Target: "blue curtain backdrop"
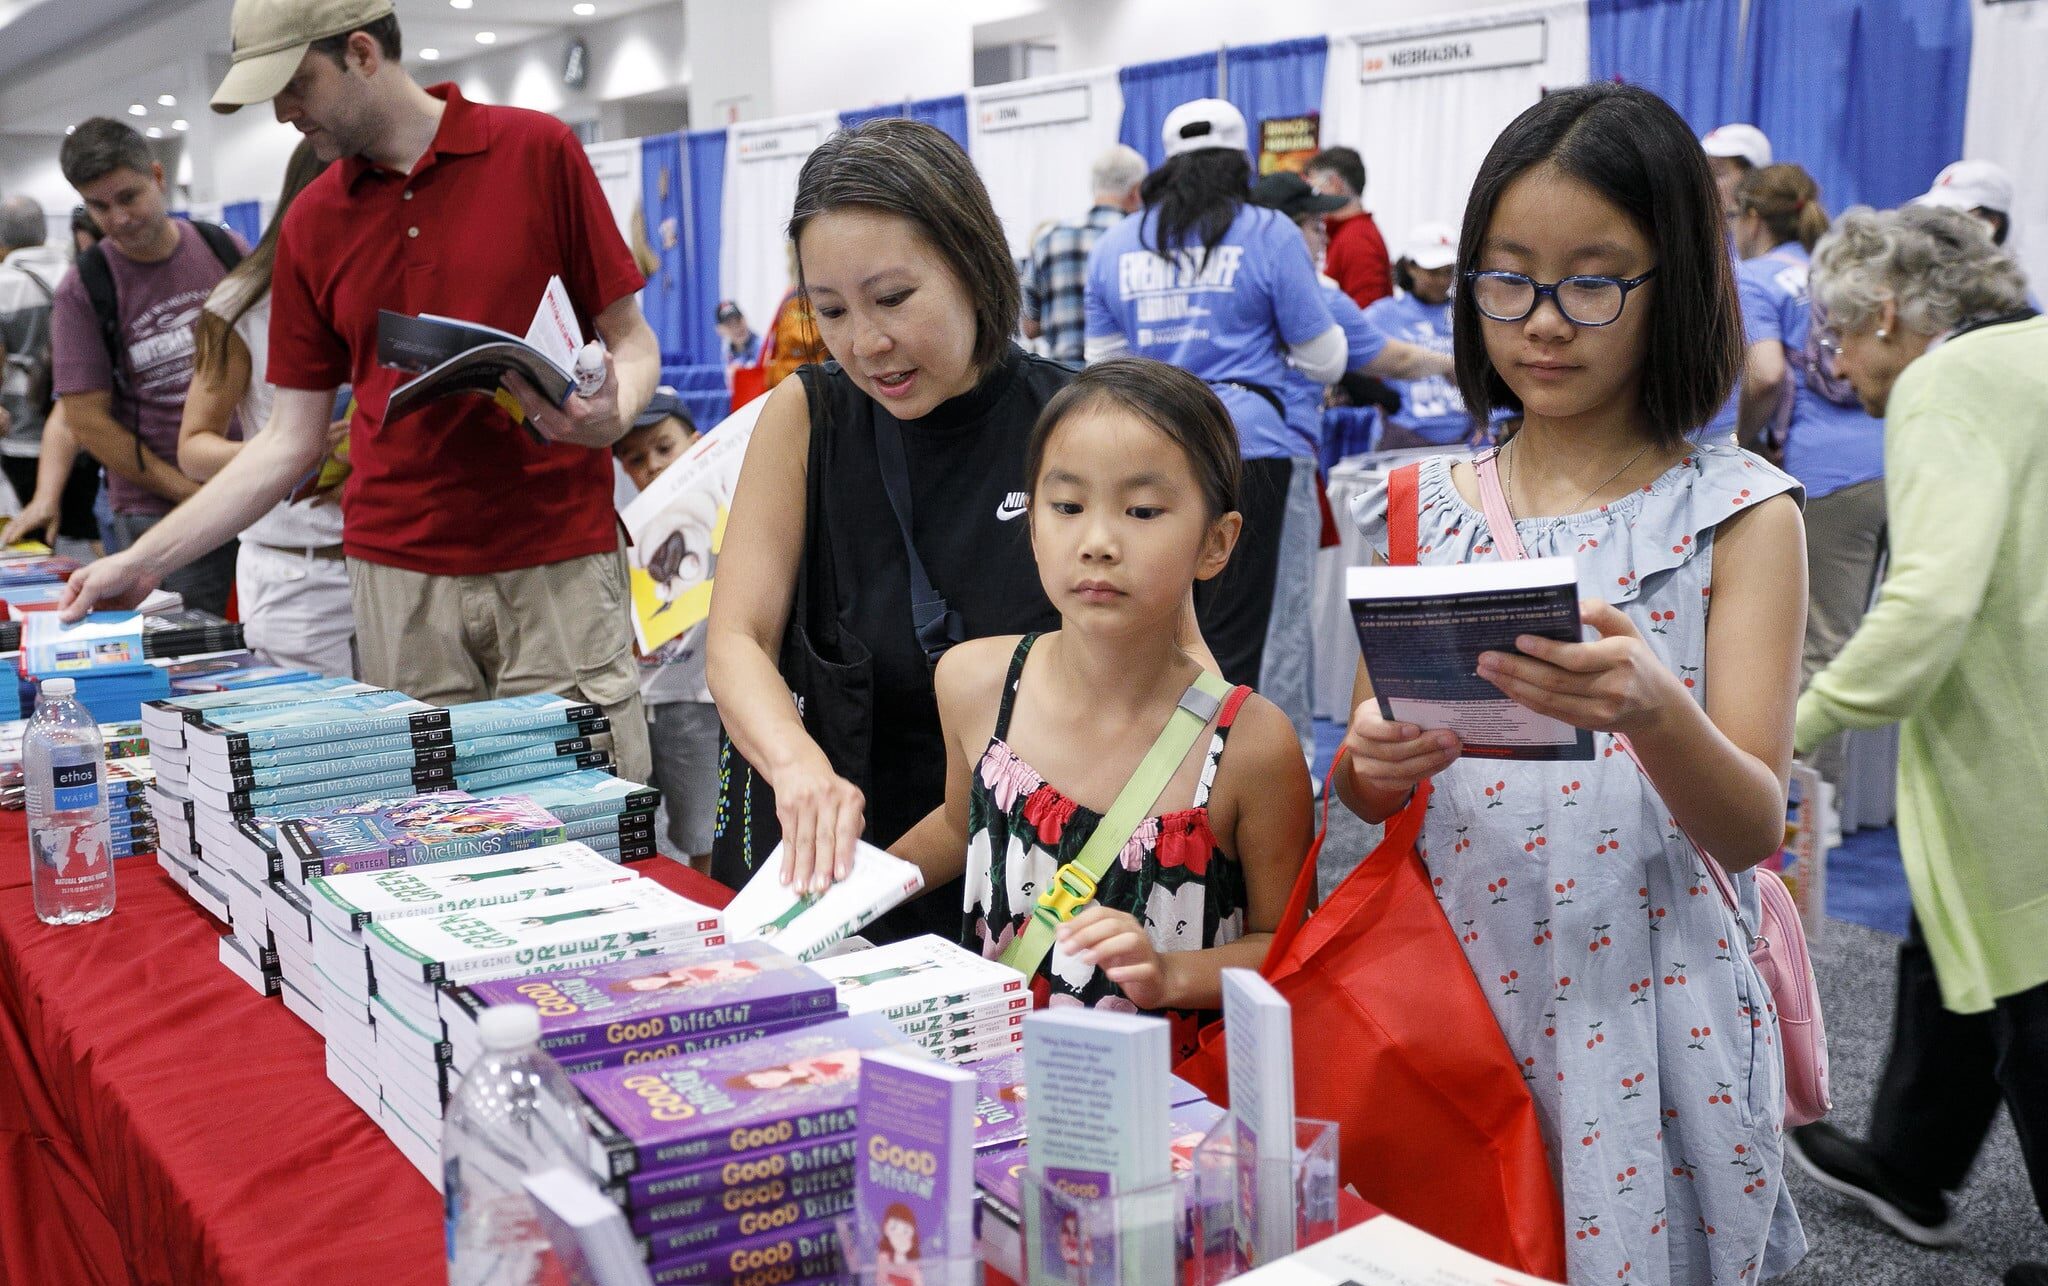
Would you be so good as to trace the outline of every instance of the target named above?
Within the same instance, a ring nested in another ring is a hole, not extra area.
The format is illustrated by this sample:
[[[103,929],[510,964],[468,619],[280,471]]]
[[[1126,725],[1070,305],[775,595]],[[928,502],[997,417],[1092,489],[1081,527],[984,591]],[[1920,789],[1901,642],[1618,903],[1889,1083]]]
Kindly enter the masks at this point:
[[[1161,134],[1168,113],[1183,102],[1218,95],[1218,57],[1213,52],[1126,67],[1117,71],[1124,101],[1119,140],[1143,154],[1150,166],[1156,168],[1166,159]]]
[[[1751,0],[1744,54],[1749,110],[1742,115],[1771,137],[1776,160],[1802,163],[1818,182],[1823,204],[1833,214],[1853,204],[1893,207],[1924,191],[1941,167],[1961,157],[1971,49],[1970,0]]]
[[[664,366],[690,361],[686,352],[684,220],[688,211],[680,134],[670,133],[643,139],[641,207],[647,239],[659,262],[642,292],[642,310],[658,341]]]
[[[684,231],[685,252],[683,278],[683,352],[686,362],[723,365],[723,350],[715,329],[714,315],[721,293],[722,214],[727,132],[721,129],[690,132],[685,137],[688,215]],[[748,319],[758,330],[768,319]]]
[[[969,143],[967,111],[964,94],[866,108],[840,113],[840,123],[843,128],[851,129],[872,119],[907,116],[938,128],[966,150]]]
[[[1641,86],[1660,95],[1683,115],[1697,136],[1722,124],[1745,119],[1739,106],[1740,5],[1734,0],[1588,0],[1591,79],[1611,79]]]
[[[260,203],[254,200],[231,203],[225,206],[222,212],[222,222],[243,239],[246,244],[253,248],[263,234]]]
[[[1225,55],[1227,98],[1244,114],[1248,129],[1248,149],[1256,166],[1260,141],[1260,120],[1320,113],[1328,52],[1327,37],[1316,36],[1268,44],[1229,48]]]

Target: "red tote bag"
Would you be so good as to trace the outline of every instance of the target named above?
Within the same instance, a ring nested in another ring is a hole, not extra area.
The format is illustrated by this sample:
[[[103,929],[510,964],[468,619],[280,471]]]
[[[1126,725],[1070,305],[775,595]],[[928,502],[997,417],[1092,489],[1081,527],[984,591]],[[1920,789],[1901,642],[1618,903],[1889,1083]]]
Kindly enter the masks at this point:
[[[1334,891],[1312,918],[1306,914],[1327,822],[1329,785],[1324,792],[1325,824],[1297,879],[1260,972],[1292,1005],[1297,1055],[1296,1110],[1304,1117],[1338,1122],[1340,1179],[1382,1210],[1495,1263],[1561,1282],[1565,1276],[1562,1210],[1531,1096],[1432,887],[1417,848],[1430,791],[1426,782],[1406,808],[1388,821],[1383,841]],[[1220,1103],[1228,1098],[1222,1025],[1213,1023],[1178,1073]],[[1392,487],[1390,544],[1397,563],[1415,561],[1414,468],[1396,471]]]

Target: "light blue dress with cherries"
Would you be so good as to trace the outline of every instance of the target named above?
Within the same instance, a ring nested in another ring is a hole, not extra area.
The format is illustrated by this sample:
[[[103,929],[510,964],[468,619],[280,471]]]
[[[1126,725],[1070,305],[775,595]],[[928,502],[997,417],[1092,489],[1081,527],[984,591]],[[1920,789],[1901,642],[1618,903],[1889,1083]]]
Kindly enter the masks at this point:
[[[1783,1077],[1775,1009],[1723,900],[1648,780],[1603,732],[1590,763],[1459,761],[1436,778],[1420,845],[1439,898],[1533,1094],[1561,1189],[1570,1280],[1578,1286],[1752,1283],[1787,1271],[1805,1251],[1805,1238],[1782,1180]],[[1617,605],[1697,700],[1704,702],[1714,534],[1719,523],[1799,484],[1757,457],[1729,446],[1703,445],[1650,485],[1597,511],[1517,522],[1527,555],[1576,557],[1581,596]],[[1420,464],[1418,551],[1424,565],[1497,559],[1486,520],[1452,485],[1449,456]],[[1385,488],[1357,496],[1351,515],[1375,551],[1387,555]],[[1757,923],[1753,878],[1735,877],[1748,923]]]

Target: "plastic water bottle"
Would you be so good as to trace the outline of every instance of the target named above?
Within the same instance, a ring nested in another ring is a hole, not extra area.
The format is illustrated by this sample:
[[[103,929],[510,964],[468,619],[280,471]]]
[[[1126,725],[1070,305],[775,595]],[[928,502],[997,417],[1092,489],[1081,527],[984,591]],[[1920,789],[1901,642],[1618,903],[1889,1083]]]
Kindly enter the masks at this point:
[[[445,1116],[442,1155],[450,1286],[521,1286],[562,1279],[563,1272],[521,1181],[558,1165],[587,1172],[588,1144],[577,1105],[582,1101],[559,1066],[539,1048],[539,1010],[527,1005],[501,1005],[484,1009],[477,1020],[483,1052],[456,1089]]]
[[[42,921],[55,925],[79,924],[100,919],[114,911],[116,893],[105,782],[103,742],[96,721],[75,698],[75,682],[70,679],[45,679],[23,739],[23,775],[29,826],[32,894],[35,912]]]

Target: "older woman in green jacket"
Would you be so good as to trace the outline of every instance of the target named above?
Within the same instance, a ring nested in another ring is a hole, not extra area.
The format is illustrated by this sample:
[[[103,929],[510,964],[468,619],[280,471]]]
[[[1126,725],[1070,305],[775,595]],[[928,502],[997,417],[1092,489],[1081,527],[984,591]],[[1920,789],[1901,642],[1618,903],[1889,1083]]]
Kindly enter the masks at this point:
[[[1903,1236],[1927,1246],[1954,1242],[1946,1195],[1961,1186],[2001,1100],[2011,1109],[2039,1202],[2048,1212],[2048,593],[2048,323],[2026,306],[2023,274],[1970,217],[1940,208],[1848,211],[1816,249],[1811,272],[1823,363],[1849,382],[1872,415],[1884,416],[1891,569],[1878,601],[1835,661],[1814,678],[1797,706],[1796,746],[1804,752],[1839,730],[1900,723],[1899,835],[1914,908],[1912,932],[1901,949],[1893,1047],[1875,1102],[1869,1141],[1853,1140],[1823,1123],[1792,1132],[1798,1157],[1827,1185],[1861,1200]],[[2048,1284],[2048,1266],[2022,1264],[2006,1275],[2011,1286]]]

